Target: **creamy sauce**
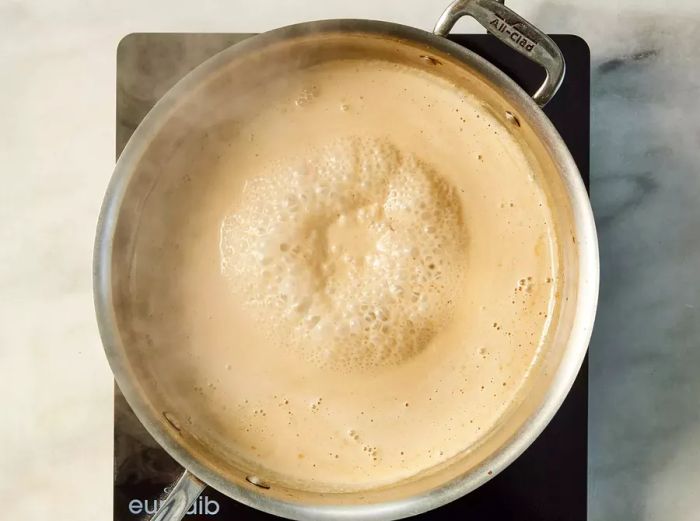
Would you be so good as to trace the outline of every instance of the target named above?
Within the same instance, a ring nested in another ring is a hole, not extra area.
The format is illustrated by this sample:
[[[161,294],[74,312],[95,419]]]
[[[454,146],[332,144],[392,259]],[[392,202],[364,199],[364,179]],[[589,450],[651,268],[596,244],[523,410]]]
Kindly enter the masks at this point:
[[[207,425],[211,441],[260,467],[265,476],[321,491],[366,489],[410,477],[466,450],[481,439],[518,397],[546,334],[555,299],[557,272],[556,244],[547,201],[519,144],[470,94],[428,73],[383,62],[340,61],[318,65],[265,92],[264,108],[202,141],[200,154],[182,180],[157,184],[143,211],[143,222],[169,221],[165,231],[145,224],[136,248],[131,287],[146,309],[157,310],[140,318],[161,369],[196,406],[189,412],[188,425]],[[176,201],[178,218],[165,215]],[[167,237],[153,246],[155,230]]]

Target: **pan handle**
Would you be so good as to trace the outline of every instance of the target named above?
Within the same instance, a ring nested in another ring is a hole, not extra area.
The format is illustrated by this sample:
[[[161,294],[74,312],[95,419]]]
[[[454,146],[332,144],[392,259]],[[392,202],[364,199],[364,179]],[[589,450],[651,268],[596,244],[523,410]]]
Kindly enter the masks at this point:
[[[559,48],[548,36],[504,5],[504,0],[455,0],[445,11],[438,21],[434,29],[434,34],[441,36],[447,36],[457,21],[464,16],[470,16],[477,20],[487,31],[512,48],[543,67],[546,72],[546,77],[543,83],[533,96],[533,100],[542,108],[554,97],[562,82],[565,72],[565,61]]]
[[[190,507],[203,491],[206,485],[189,471],[185,470],[166,497],[158,510],[151,519],[151,521],[181,521]]]

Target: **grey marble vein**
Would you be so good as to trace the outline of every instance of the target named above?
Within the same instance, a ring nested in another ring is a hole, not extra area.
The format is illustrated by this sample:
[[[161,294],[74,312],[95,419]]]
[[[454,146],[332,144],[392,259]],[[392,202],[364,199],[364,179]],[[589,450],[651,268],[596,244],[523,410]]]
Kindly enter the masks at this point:
[[[540,17],[546,23],[575,32],[586,36],[592,51],[591,194],[599,232],[601,259],[601,290],[598,317],[590,349],[589,490],[589,521],[618,520],[700,520],[700,112],[698,105],[700,98],[700,18],[634,15],[575,7],[560,8],[545,4]]]

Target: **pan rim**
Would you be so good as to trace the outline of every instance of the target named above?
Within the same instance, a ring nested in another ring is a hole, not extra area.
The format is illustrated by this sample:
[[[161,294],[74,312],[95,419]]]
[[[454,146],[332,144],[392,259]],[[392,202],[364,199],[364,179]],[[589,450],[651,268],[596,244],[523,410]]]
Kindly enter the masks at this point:
[[[196,68],[171,88],[146,116],[129,141],[117,163],[106,193],[98,222],[93,261],[93,280],[95,307],[100,334],[107,357],[120,389],[138,418],[158,443],[180,464],[207,484],[238,501],[263,511],[291,519],[373,519],[398,519],[430,510],[460,497],[485,483],[517,458],[544,429],[566,397],[584,359],[592,330],[597,302],[599,278],[598,248],[592,211],[578,170],[565,144],[549,120],[529,96],[500,70],[476,54],[447,39],[416,28],[387,22],[351,19],[335,19],[296,24],[251,37],[220,52]],[[224,479],[216,470],[189,453],[185,445],[165,427],[159,413],[153,409],[133,376],[118,329],[112,294],[112,267],[113,240],[122,203],[138,162],[168,115],[182,97],[200,84],[210,74],[237,57],[282,40],[308,34],[334,33],[339,31],[393,37],[422,44],[453,56],[472,68],[499,89],[504,97],[535,125],[539,136],[549,143],[549,149],[566,186],[573,210],[579,262],[578,296],[575,319],[567,348],[555,378],[540,407],[513,438],[476,469],[425,493],[396,501],[361,505],[308,505],[280,500]]]

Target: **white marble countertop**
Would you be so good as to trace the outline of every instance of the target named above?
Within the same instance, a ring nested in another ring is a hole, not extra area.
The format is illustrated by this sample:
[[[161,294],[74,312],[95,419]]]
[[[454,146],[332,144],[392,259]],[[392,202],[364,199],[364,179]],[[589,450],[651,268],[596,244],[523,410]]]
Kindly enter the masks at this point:
[[[428,0],[251,2],[236,0],[86,2],[82,0],[3,0],[0,5],[0,172],[5,185],[0,192],[0,388],[3,416],[0,439],[0,496],[3,518],[27,521],[53,519],[90,520],[110,518],[112,483],[112,379],[97,333],[91,296],[91,253],[97,213],[114,161],[115,51],[119,38],[133,31],[254,32],[309,19],[348,17],[385,19],[429,29],[444,6]],[[700,3],[690,0],[511,0],[507,4],[549,32],[573,32],[586,38],[592,50],[592,198],[599,228],[602,263],[601,303],[590,354],[589,520],[696,520],[700,518],[700,171],[700,119],[696,103],[700,92]],[[459,22],[461,31],[475,30],[475,25]]]

